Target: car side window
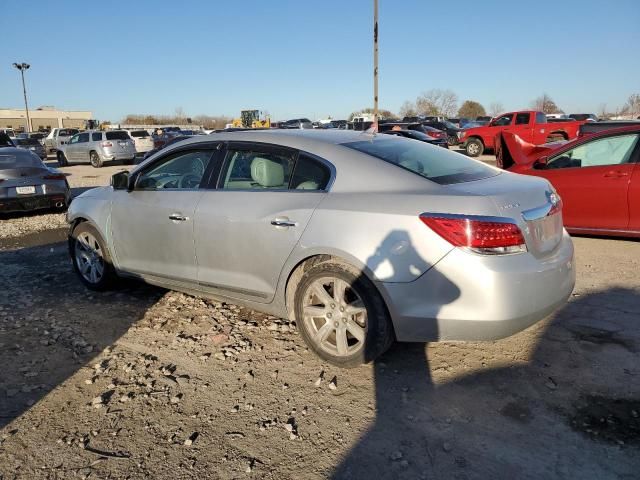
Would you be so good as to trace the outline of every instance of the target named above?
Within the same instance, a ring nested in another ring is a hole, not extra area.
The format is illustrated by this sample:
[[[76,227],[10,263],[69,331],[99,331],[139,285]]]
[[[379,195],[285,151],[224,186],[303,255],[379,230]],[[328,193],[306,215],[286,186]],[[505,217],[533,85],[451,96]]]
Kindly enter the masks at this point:
[[[506,126],[511,124],[513,118],[513,114],[507,114],[500,117],[494,122],[494,126]]]
[[[528,125],[530,120],[530,113],[517,113],[516,116],[515,124],[518,125]]]
[[[546,123],[547,123],[547,119],[545,114],[542,112],[537,112],[536,115],[535,120],[537,124]]]
[[[325,190],[329,182],[331,174],[329,168],[321,162],[306,154],[301,152],[299,155],[295,165],[293,175],[290,184],[290,189],[303,190]]]
[[[78,143],[85,143],[89,141],[89,133],[83,133],[78,136]]]
[[[294,162],[294,152],[255,149],[249,150],[231,149],[227,150],[225,161],[226,169],[223,175],[224,181],[221,189],[234,190],[253,189],[257,190],[274,189],[288,189]]]
[[[92,141],[101,141],[102,139],[102,133],[100,132],[95,132],[91,134],[92,136]]]
[[[623,135],[603,138],[588,142],[554,157],[547,162],[547,169],[569,168],[614,165],[629,163],[634,150],[638,142],[639,134],[633,135]]]
[[[136,182],[135,190],[191,189],[195,189],[199,188],[210,161],[213,154],[213,150],[195,150],[180,152],[170,155],[155,163],[147,170],[141,173]]]
[[[79,138],[79,136],[77,135],[75,136],[74,136],[69,140],[69,144],[74,144],[78,142]]]

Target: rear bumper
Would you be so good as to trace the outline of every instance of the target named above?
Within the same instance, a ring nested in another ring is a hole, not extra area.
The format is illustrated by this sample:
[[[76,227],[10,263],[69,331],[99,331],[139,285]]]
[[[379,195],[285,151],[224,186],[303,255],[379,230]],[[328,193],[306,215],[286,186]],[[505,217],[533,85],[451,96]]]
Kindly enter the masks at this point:
[[[121,152],[105,151],[103,152],[99,152],[100,157],[103,161],[124,160],[132,160],[136,157],[136,152]]]
[[[380,283],[379,287],[384,296],[392,318],[397,339],[401,341],[421,341],[458,340],[467,341],[500,339],[516,333],[543,319],[565,303],[573,290],[575,282],[574,251],[570,237],[565,232],[562,241],[553,254],[543,260],[536,259],[531,253],[500,256],[484,256],[471,254],[459,249],[454,249],[431,269],[415,281],[408,283]]]
[[[50,193],[52,194],[20,197],[4,198],[0,198],[0,213],[25,212],[43,209],[48,209],[56,207],[60,208],[69,204],[69,195],[62,193]]]

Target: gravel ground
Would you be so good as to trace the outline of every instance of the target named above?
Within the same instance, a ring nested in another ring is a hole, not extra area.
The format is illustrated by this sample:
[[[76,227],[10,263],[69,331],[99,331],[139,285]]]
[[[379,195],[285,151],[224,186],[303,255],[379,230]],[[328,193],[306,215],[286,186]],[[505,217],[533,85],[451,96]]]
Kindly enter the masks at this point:
[[[63,240],[45,236],[46,230],[35,244],[27,233],[0,249],[0,436],[0,478],[258,478],[281,479],[361,478],[550,479],[562,478],[635,479],[640,468],[640,241],[575,238],[578,279],[576,290],[567,305],[546,320],[510,338],[495,342],[399,344],[377,362],[346,371],[324,364],[305,347],[293,323],[239,308],[127,281],[113,292],[96,293],[85,290],[72,272]]]

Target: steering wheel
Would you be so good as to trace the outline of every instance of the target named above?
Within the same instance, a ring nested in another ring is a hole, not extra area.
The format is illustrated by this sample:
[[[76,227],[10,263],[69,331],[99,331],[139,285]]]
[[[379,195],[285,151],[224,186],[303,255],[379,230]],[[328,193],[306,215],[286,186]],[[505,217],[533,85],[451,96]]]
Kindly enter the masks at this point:
[[[195,188],[199,186],[201,179],[200,177],[194,174],[190,173],[183,175],[180,179],[178,184],[179,188]]]

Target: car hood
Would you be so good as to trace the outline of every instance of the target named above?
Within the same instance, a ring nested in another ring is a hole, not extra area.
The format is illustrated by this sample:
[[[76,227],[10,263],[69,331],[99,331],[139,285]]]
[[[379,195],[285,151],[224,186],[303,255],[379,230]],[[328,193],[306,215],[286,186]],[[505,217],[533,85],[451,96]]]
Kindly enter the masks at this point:
[[[86,198],[103,199],[109,199],[110,195],[113,190],[111,186],[103,186],[101,187],[96,187],[86,191],[74,198],[77,199]]]
[[[505,131],[496,136],[496,164],[499,168],[508,169],[515,165],[524,166],[533,164],[537,160],[544,156],[548,156],[552,152],[560,148],[568,142],[562,141],[538,145],[525,141],[514,133]]]

